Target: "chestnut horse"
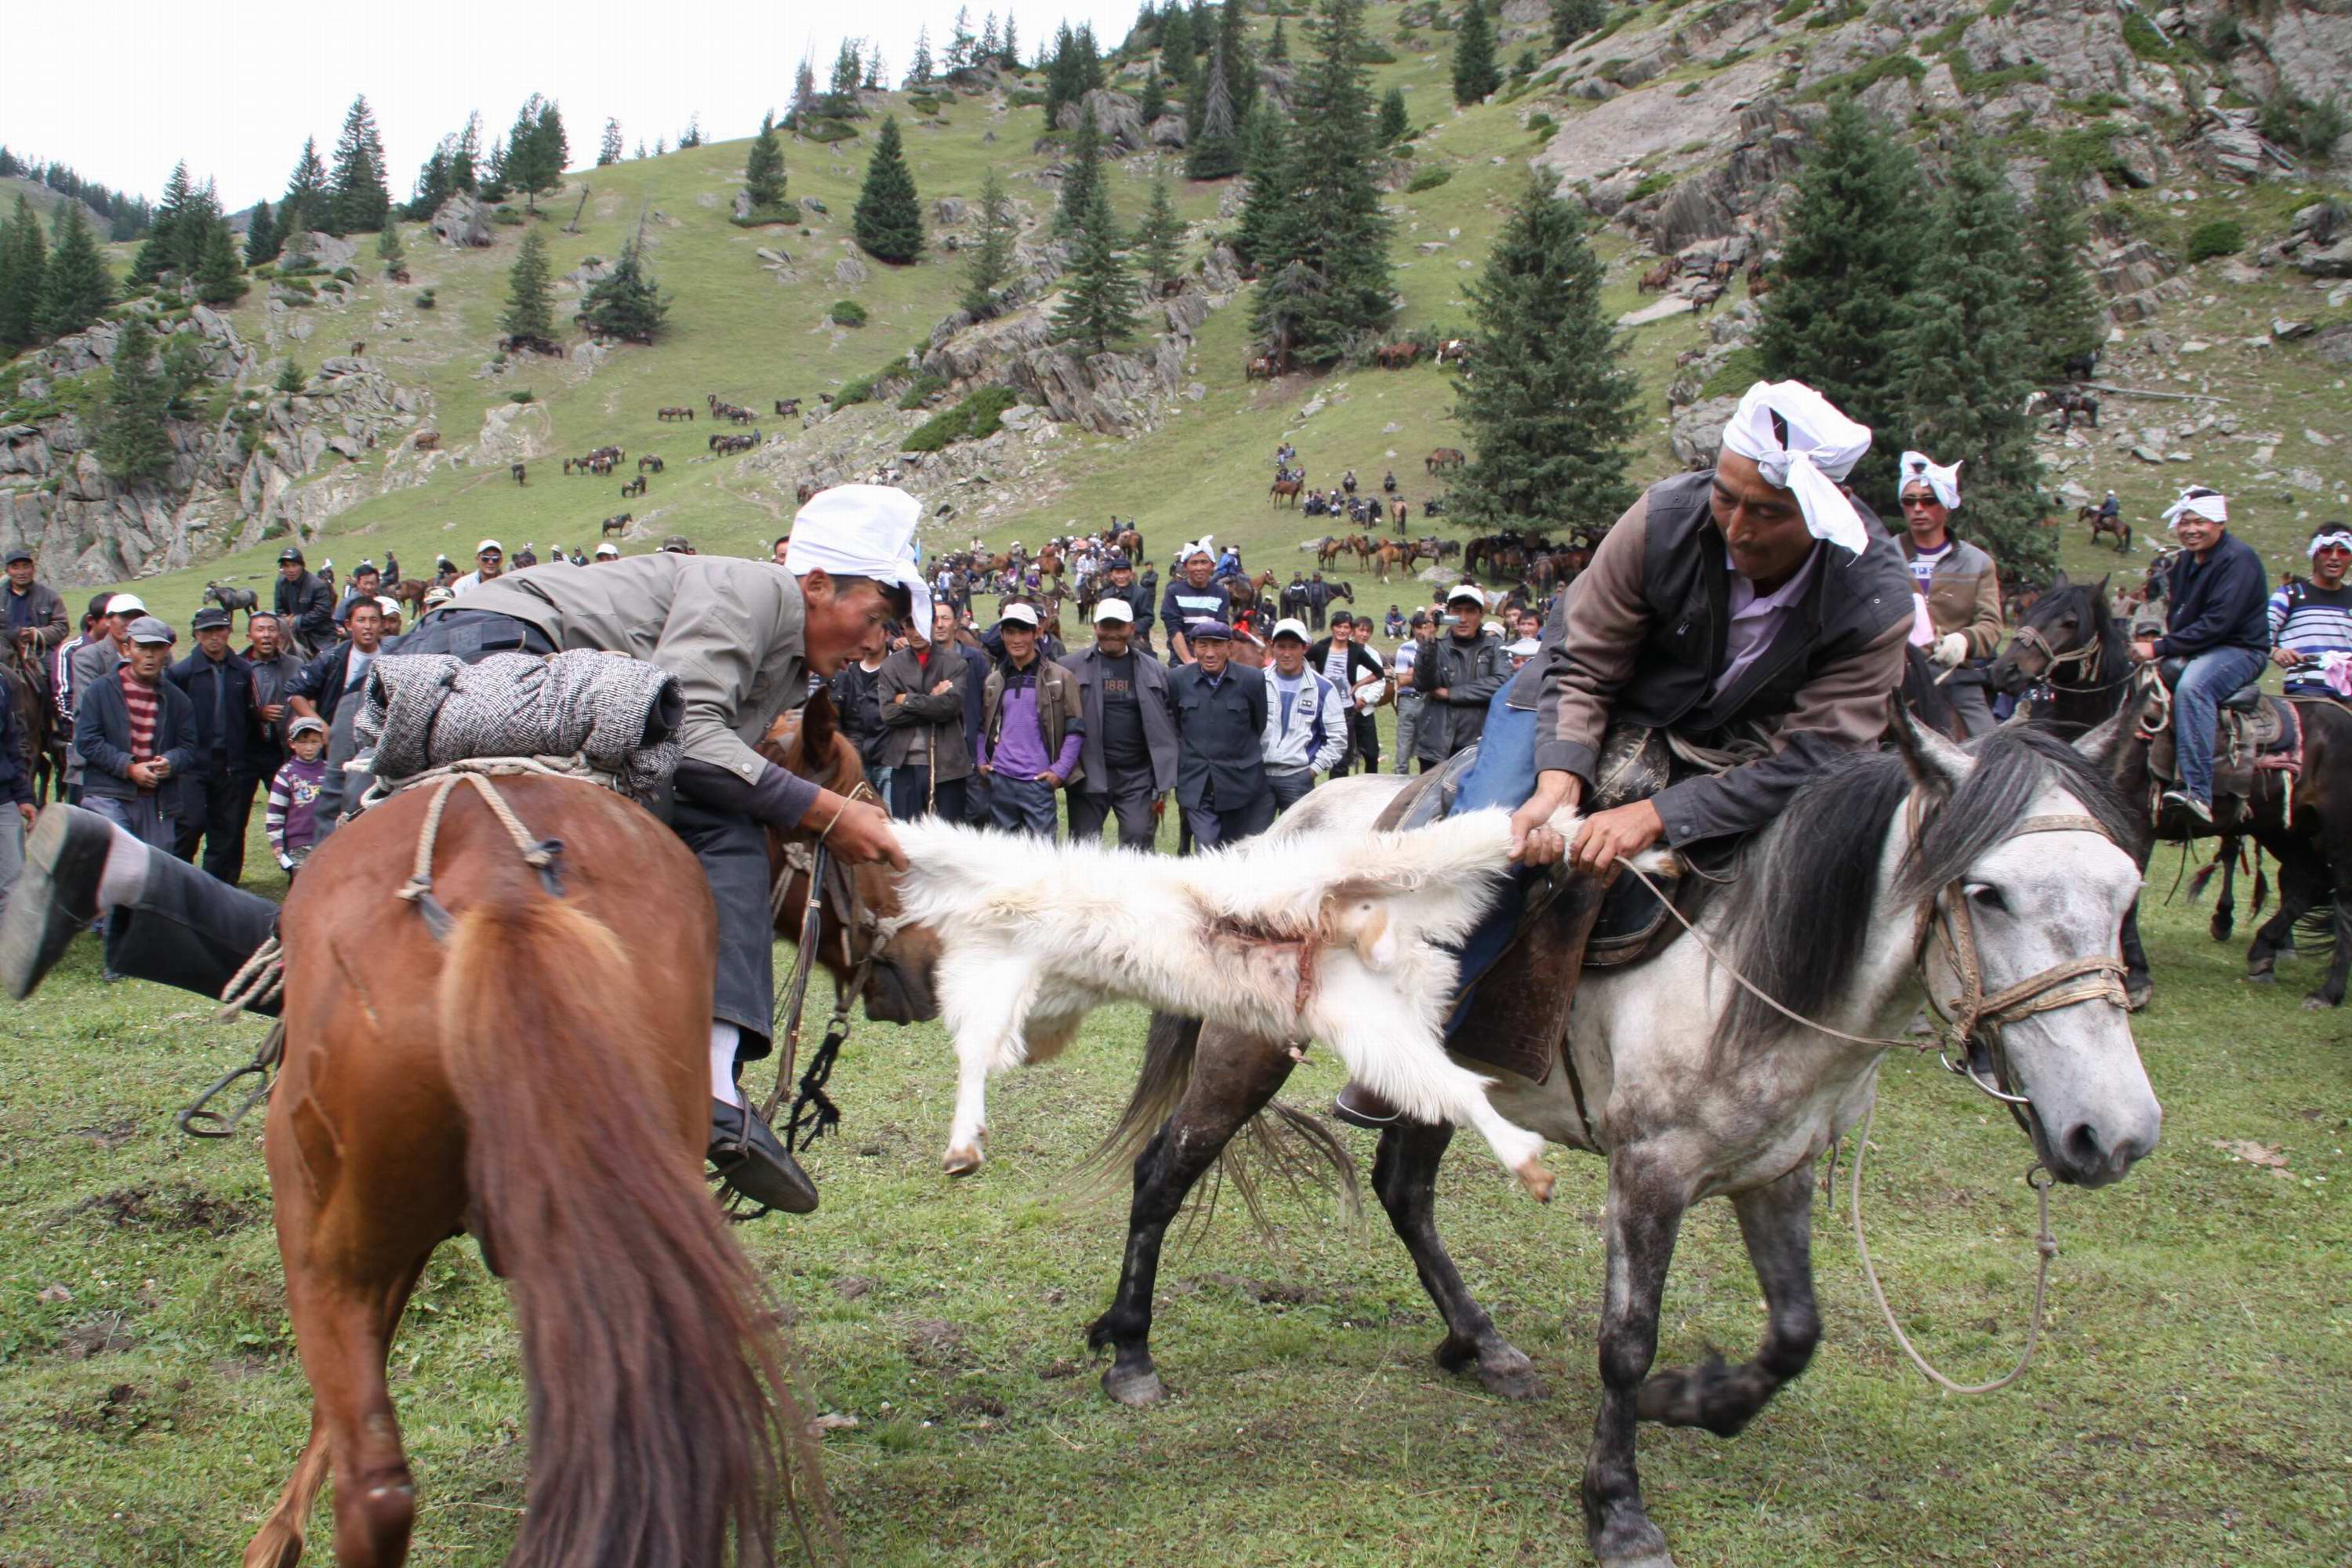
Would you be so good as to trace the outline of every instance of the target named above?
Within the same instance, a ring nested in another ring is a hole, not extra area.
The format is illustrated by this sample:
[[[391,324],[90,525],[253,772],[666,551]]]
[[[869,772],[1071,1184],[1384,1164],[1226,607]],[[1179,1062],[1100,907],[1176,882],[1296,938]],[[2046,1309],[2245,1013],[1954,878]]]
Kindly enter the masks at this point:
[[[405,1559],[416,1498],[385,1381],[386,1354],[410,1293],[435,1247],[466,1231],[509,1287],[521,1330],[532,1450],[525,1510],[509,1564],[538,1568],[705,1563],[771,1561],[780,1505],[805,1542],[813,1516],[830,1531],[814,1452],[791,1393],[774,1310],[702,1183],[716,916],[699,865],[677,837],[638,806],[581,781],[528,776],[497,780],[495,790],[531,837],[562,844],[549,869],[534,873],[507,826],[474,790],[457,788],[439,816],[429,902],[396,903],[426,827],[433,791],[413,790],[360,816],[318,849],[283,911],[285,1052],[265,1138],[292,1324],[315,1400],[310,1434],[291,1478],[244,1556],[245,1568],[291,1568],[300,1557],[310,1504],[332,1471],[337,1560],[345,1568],[394,1568]]]

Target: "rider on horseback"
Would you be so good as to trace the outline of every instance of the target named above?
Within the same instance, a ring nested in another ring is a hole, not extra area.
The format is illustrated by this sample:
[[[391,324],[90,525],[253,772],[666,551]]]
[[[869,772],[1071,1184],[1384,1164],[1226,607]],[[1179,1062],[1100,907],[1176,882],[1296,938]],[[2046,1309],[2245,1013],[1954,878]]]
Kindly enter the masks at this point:
[[[1547,627],[1541,651],[1494,700],[1475,763],[1461,779],[1454,810],[1509,805],[1517,857],[1530,868],[1562,859],[1594,876],[1662,839],[1678,847],[1723,844],[1763,827],[1830,756],[1874,745],[1885,728],[1887,695],[1899,684],[1912,615],[1909,573],[1877,519],[1846,495],[1839,484],[1868,448],[1872,435],[1802,383],[1757,383],[1740,401],[1712,472],[1680,476],[1654,486],[1612,526]],[[1727,763],[1623,804],[1597,800],[1570,844],[1548,826],[1555,811],[1586,801],[1600,780],[1603,737],[1619,725],[1663,731]],[[1510,946],[1523,900],[1507,896],[1466,942],[1461,973],[1473,982]],[[1360,1125],[1384,1125],[1391,1114],[1353,1084],[1340,1096],[1339,1113]],[[1473,1047],[1486,1026],[1475,1005],[1456,1009],[1455,1038]],[[1570,906],[1584,929],[1569,934],[1578,952],[1600,905],[1590,897]],[[1573,975],[1550,981],[1572,995]]]
[[[5,555],[5,588],[0,591],[0,608],[5,608],[5,628],[11,644],[25,653],[29,663],[37,663],[41,655],[65,642],[72,628],[62,598],[53,588],[37,579],[37,565],[32,551],[21,545],[9,549]]]
[[[2227,532],[2227,498],[2210,488],[2190,487],[2164,515],[2183,546],[2167,574],[2168,610],[2165,635],[2134,641],[2132,654],[2140,662],[2185,660],[2173,685],[2173,715],[2179,787],[2166,792],[2161,801],[2208,825],[2211,823],[2218,712],[2221,701],[2258,679],[2270,649],[2266,572],[2254,548]]]

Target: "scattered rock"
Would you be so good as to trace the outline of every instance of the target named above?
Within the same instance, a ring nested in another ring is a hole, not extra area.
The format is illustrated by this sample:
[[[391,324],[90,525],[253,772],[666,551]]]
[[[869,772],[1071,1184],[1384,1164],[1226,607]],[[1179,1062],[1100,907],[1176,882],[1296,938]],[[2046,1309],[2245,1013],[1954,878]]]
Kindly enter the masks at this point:
[[[68,1287],[58,1282],[53,1282],[37,1293],[36,1301],[44,1304],[59,1304],[71,1302],[74,1299],[73,1294]]]
[[[845,255],[836,261],[834,270],[835,280],[845,287],[854,287],[866,281],[870,275],[869,270],[860,259],[853,255]]]
[[[482,204],[470,195],[452,195],[437,208],[428,225],[429,229],[441,243],[451,247],[488,247],[492,242],[488,220]]]
[[[827,1413],[810,1419],[806,1424],[808,1432],[819,1436],[836,1431],[856,1430],[861,1424],[856,1415],[838,1413]]]
[[[1081,103],[1064,104],[1055,123],[1058,130],[1075,132],[1080,126],[1082,107],[1092,111],[1094,122],[1106,145],[1115,155],[1141,151],[1150,144],[1150,137],[1141,120],[1137,100],[1124,92],[1097,88],[1086,93]]]
[[[2271,324],[2271,333],[2273,337],[2281,340],[2293,340],[2311,335],[2315,330],[2312,322],[2274,317]]]
[[[2336,324],[2319,331],[2310,339],[2315,352],[2322,361],[2338,365],[2352,364],[2352,322]]]

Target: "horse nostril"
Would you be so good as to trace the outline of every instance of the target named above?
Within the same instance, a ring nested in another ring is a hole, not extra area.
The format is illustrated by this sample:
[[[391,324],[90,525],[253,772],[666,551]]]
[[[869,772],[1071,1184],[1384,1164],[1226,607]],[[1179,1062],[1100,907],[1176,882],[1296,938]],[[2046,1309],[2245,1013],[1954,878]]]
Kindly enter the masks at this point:
[[[2078,1172],[2085,1173],[2104,1173],[2109,1158],[2093,1127],[2088,1122],[2078,1122],[2067,1130],[2060,1145],[2064,1157]]]

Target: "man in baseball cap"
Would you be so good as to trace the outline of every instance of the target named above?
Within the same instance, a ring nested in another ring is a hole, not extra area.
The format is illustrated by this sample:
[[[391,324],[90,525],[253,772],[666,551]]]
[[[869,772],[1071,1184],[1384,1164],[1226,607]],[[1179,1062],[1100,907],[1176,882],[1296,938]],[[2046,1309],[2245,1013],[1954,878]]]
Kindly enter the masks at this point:
[[[300,549],[289,545],[278,555],[279,575],[274,585],[273,606],[284,633],[302,658],[309,658],[331,645],[335,637],[334,625],[335,598],[332,590],[320,577],[308,570]]]
[[[81,693],[73,744],[85,763],[83,797],[90,811],[144,845],[172,853],[182,795],[177,780],[194,766],[194,723],[188,696],[163,677],[176,634],[160,618],[142,614],[130,621],[124,632],[126,652],[116,670]],[[9,903],[12,910],[35,878],[23,876]],[[27,845],[28,868],[40,837],[37,822],[34,844]]]
[[[1077,685],[1086,736],[1066,796],[1072,843],[1098,843],[1106,819],[1116,813],[1120,847],[1147,851],[1154,847],[1158,825],[1154,809],[1160,796],[1175,784],[1179,743],[1169,698],[1170,671],[1137,640],[1137,615],[1129,599],[1106,596],[1095,606],[1093,645],[1062,660]]]
[[[1288,808],[1313,788],[1315,773],[1329,771],[1345,760],[1350,738],[1344,696],[1320,672],[1307,668],[1308,628],[1298,618],[1287,617],[1276,622],[1270,632],[1272,668],[1265,676],[1268,721],[1264,736],[1264,758],[1268,783],[1279,811]]]
[[[195,649],[166,669],[166,680],[188,697],[194,723],[194,755],[183,788],[174,852],[184,860],[194,861],[201,845],[205,872],[232,885],[240,880],[254,795],[277,759],[260,724],[252,663],[230,649],[233,616],[226,608],[210,605],[198,610],[190,621]]]
[[[486,538],[478,542],[475,552],[476,570],[461,576],[452,584],[453,593],[460,597],[466,595],[483,584],[498,579],[503,574],[504,550],[499,541]]]
[[[621,552],[617,546],[609,542],[600,542],[593,552],[594,560],[599,563],[609,561],[615,561],[621,558]]]
[[[1265,831],[1276,816],[1276,798],[1266,774],[1262,743],[1269,718],[1265,679],[1260,671],[1232,663],[1232,628],[1221,619],[1204,618],[1192,622],[1185,633],[1194,660],[1171,673],[1170,683],[1179,740],[1176,795],[1193,838],[1205,848],[1237,841]]]
[[[1215,561],[1213,540],[1206,537],[1181,551],[1179,560],[1180,575],[1168,585],[1160,612],[1161,623],[1169,634],[1172,658],[1179,664],[1190,664],[1196,657],[1192,647],[1191,629],[1198,624],[1212,622],[1225,626],[1232,602],[1223,587],[1213,581]],[[1223,640],[1230,641],[1231,632],[1228,625]]]

